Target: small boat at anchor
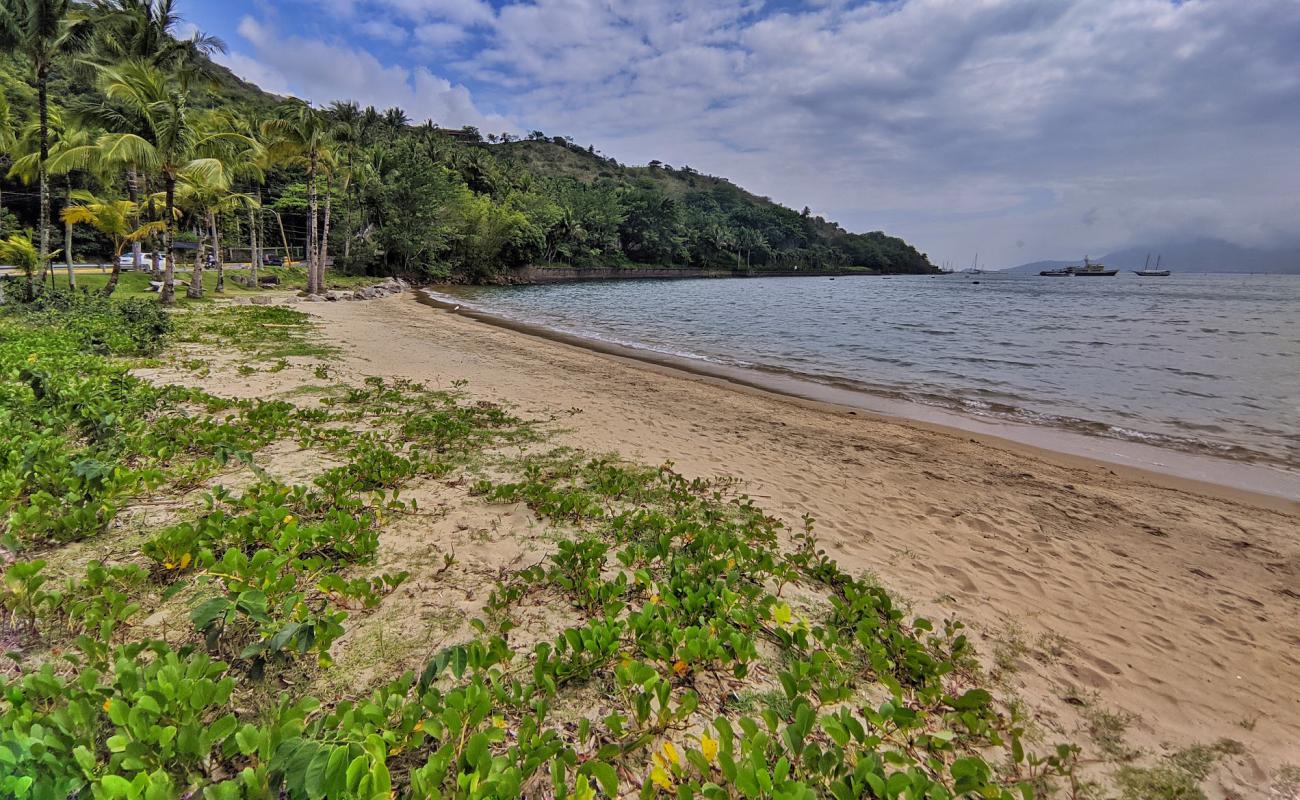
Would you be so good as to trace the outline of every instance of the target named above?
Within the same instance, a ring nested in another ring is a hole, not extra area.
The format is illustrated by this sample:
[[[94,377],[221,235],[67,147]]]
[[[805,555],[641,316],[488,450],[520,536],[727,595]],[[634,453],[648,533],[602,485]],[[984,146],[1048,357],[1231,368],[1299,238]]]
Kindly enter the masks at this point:
[[[1161,269],[1160,264],[1161,256],[1158,256],[1155,268],[1150,268],[1149,258],[1148,254],[1144,268],[1140,270],[1134,270],[1135,274],[1142,277],[1167,277],[1171,275],[1170,269]]]

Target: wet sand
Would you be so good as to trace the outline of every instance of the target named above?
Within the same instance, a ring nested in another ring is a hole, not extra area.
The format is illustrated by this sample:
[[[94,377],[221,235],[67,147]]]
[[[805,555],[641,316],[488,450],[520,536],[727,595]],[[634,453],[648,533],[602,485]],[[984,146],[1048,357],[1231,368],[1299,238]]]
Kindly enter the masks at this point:
[[[1059,455],[1002,440],[856,412],[765,392],[497,327],[421,304],[407,294],[377,301],[300,306],[321,319],[323,336],[344,349],[339,378],[373,375],[410,378],[440,388],[465,380],[470,396],[507,404],[526,417],[560,420],[562,443],[653,463],[672,461],[687,476],[735,476],[763,507],[794,525],[810,513],[823,546],[851,571],[871,573],[928,617],[967,620],[1005,692],[1023,698],[1044,741],[1088,741],[1086,715],[1097,708],[1136,715],[1127,732],[1128,743],[1156,755],[1225,738],[1242,742],[1246,755],[1232,760],[1205,785],[1212,797],[1266,796],[1271,773],[1285,763],[1300,763],[1300,503]]]

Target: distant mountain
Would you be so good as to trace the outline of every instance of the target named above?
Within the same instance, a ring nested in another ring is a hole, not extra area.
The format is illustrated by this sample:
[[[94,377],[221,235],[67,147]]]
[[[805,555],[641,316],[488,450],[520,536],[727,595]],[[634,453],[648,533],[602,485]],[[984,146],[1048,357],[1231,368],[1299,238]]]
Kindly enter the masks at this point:
[[[1095,260],[1109,267],[1124,269],[1141,269],[1149,254],[1153,267],[1157,256],[1161,256],[1161,267],[1167,267],[1175,272],[1198,273],[1259,273],[1300,274],[1300,248],[1266,250],[1244,247],[1220,240],[1204,239],[1192,241],[1136,246],[1109,253]],[[1035,274],[1040,271],[1081,263],[1082,258],[1064,261],[1050,260],[1032,262],[1003,270],[1015,274]]]

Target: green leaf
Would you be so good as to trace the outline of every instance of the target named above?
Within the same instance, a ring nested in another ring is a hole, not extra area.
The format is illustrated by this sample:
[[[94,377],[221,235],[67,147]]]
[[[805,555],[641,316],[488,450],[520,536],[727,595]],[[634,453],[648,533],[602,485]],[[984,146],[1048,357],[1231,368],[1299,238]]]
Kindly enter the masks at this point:
[[[95,757],[85,746],[79,745],[73,751],[74,758],[87,776],[92,776],[97,765]]]
[[[588,774],[596,780],[604,794],[610,798],[617,798],[618,780],[616,772],[610,765],[600,761],[589,761],[580,769],[580,774]]]
[[[249,755],[257,751],[261,743],[262,737],[260,730],[257,727],[250,724],[245,724],[235,735],[235,741],[239,750],[242,755]]]
[[[992,696],[988,691],[981,689],[971,689],[958,698],[951,702],[951,707],[959,711],[976,710],[988,706],[992,700]]]
[[[286,625],[281,629],[267,641],[266,648],[273,653],[278,652],[283,649],[288,642],[298,631],[302,627],[301,623],[294,622]]]
[[[346,748],[322,748],[317,750],[306,769],[304,780],[304,787],[310,800],[319,800],[329,794],[328,777],[328,769],[335,752],[341,750],[346,753]]]
[[[227,612],[230,607],[230,602],[225,598],[218,597],[206,601],[194,609],[191,614],[191,621],[197,630],[201,631],[206,629]]]
[[[100,786],[108,798],[123,798],[128,797],[131,789],[131,783],[124,778],[116,775],[105,775],[100,780]]]
[[[207,735],[212,743],[218,743],[223,741],[232,734],[239,725],[236,718],[232,713],[218,719],[209,726],[207,730]]]

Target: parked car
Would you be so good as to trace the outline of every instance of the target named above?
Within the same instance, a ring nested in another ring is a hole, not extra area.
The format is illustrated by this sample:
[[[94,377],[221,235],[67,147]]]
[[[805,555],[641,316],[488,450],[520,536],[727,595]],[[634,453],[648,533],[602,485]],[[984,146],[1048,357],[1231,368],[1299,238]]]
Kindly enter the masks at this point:
[[[134,269],[135,262],[133,254],[128,253],[119,257],[118,264],[121,269],[129,270]],[[142,254],[141,261],[141,269],[148,270],[153,270],[153,262],[151,254]],[[159,256],[160,266],[165,267],[166,263],[166,256]]]
[[[281,255],[273,253],[266,253],[263,257],[263,263],[267,266],[281,266],[284,264],[284,260]]]

